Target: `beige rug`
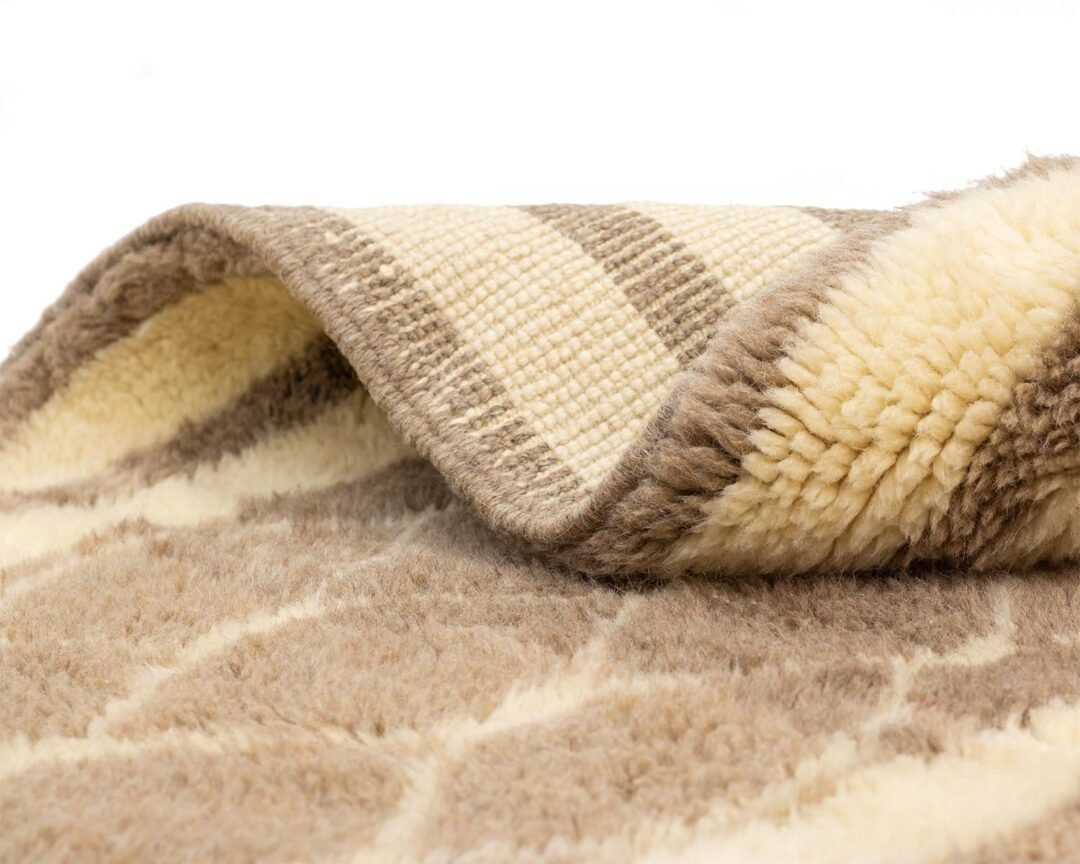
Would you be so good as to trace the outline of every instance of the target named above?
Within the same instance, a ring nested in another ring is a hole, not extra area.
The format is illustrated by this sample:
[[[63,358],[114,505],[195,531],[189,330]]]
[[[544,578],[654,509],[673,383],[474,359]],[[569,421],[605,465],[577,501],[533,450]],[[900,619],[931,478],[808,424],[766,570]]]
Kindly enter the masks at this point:
[[[155,219],[92,262],[0,368],[0,860],[556,862],[1031,861],[1080,859],[1080,595],[1080,376],[1080,163],[1058,158],[893,213],[667,205],[327,209],[185,206]]]

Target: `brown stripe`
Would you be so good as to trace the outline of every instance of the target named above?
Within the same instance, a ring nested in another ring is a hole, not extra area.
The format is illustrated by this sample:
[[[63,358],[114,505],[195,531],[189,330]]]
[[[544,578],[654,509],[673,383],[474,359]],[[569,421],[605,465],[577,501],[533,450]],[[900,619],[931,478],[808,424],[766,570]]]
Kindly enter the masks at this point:
[[[625,207],[610,205],[556,205],[521,207],[552,226],[574,241],[604,268],[683,366],[702,351],[716,323],[734,303],[706,264],[654,219]]]
[[[992,432],[975,453],[962,482],[954,491],[940,521],[930,527],[911,552],[914,557],[941,557],[991,566],[996,559],[1007,557],[1038,517],[1052,495],[1080,479],[1080,391],[1075,384],[1080,378],[1080,312],[1069,317],[1059,335],[1045,353],[1036,372],[1014,388],[1012,399]]]
[[[255,444],[267,434],[310,422],[328,406],[342,401],[358,389],[360,384],[354,371],[331,340],[323,334],[296,361],[256,382],[240,399],[214,417],[195,423],[186,423],[169,444],[155,453],[134,455],[121,462],[121,469],[136,471],[150,484],[193,463],[217,462],[226,455],[237,453]]]
[[[884,211],[847,209],[831,209],[812,207],[798,207],[801,211],[818,219],[831,227],[843,232],[849,231],[862,225],[869,224],[885,215]]]
[[[139,324],[196,288],[233,276],[265,274],[265,269],[237,243],[226,240],[203,228],[181,227],[166,237],[126,253],[111,249],[84,271],[35,327],[13,349],[0,368],[0,443],[7,439],[27,416],[67,383],[73,371],[106,346],[130,334]]]

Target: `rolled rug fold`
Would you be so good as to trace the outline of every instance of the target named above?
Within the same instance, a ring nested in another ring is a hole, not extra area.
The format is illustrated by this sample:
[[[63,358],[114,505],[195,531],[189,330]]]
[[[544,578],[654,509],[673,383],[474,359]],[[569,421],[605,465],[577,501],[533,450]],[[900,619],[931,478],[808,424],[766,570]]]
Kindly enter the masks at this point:
[[[666,204],[333,208],[185,205],[153,219],[91,262],[0,367],[0,790],[0,857],[190,857],[394,860],[662,860],[782,860],[796,848],[819,860],[921,860],[1072,842],[1080,751],[1074,578],[1080,531],[1080,160],[1055,158],[890,212]],[[887,817],[886,800],[920,826],[901,835]],[[949,820],[934,795],[964,801],[965,819]],[[1059,833],[1038,828],[1054,813]]]

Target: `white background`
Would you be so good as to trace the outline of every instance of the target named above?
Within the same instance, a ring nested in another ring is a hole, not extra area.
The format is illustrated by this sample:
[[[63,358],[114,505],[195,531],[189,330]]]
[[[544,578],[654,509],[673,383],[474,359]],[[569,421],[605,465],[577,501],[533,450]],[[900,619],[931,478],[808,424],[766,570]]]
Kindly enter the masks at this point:
[[[550,201],[602,202],[632,199],[886,207],[1014,166],[1031,153],[1080,152],[1080,4],[1041,2],[678,2],[497,2],[259,3],[0,0],[0,357],[89,258],[151,215],[184,201],[355,205],[422,202],[531,203]]]

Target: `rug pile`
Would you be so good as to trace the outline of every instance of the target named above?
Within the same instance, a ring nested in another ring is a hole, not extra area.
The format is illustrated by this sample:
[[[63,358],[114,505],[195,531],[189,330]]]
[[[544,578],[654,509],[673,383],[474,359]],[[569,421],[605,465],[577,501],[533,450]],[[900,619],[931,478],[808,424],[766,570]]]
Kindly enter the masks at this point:
[[[890,212],[655,204],[335,209],[186,205],[152,220],[93,261],[0,366],[0,860],[540,862],[1053,861],[1080,857],[1080,593],[1080,340],[1080,161],[1036,158],[1016,172]]]

